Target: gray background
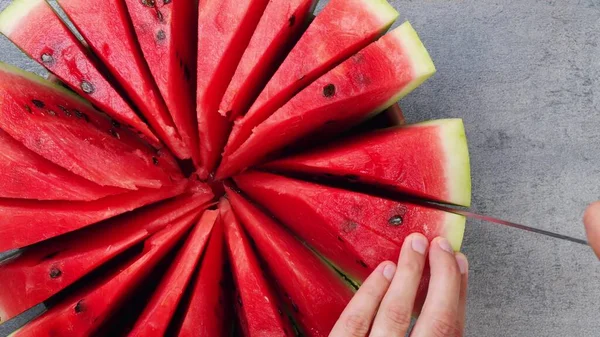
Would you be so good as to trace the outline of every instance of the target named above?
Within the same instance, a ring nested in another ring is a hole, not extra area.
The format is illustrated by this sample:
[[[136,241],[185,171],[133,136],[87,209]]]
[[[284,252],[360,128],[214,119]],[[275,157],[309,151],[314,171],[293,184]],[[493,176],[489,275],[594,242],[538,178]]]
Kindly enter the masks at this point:
[[[408,120],[412,122],[441,117],[461,117],[465,120],[471,152],[473,184],[474,211],[577,237],[584,237],[581,219],[585,206],[600,197],[600,0],[406,0],[392,1],[404,19],[411,21],[434,59],[439,73],[401,103]],[[600,264],[587,247],[471,220],[468,224],[463,250],[470,258],[470,282],[467,336],[600,336]],[[39,72],[39,67],[25,59],[6,39],[0,37],[0,60]],[[7,4],[8,0],[0,0],[0,9]],[[7,333],[4,325],[0,330],[0,336]]]

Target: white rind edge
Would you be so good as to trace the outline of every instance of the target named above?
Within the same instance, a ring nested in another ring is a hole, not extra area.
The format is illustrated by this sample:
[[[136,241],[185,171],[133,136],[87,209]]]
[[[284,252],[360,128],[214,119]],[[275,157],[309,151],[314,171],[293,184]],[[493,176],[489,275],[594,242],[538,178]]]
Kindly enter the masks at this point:
[[[382,29],[382,34],[389,29],[399,16],[399,12],[390,4],[385,0],[362,0],[362,6],[379,19],[385,26],[383,30]]]
[[[22,20],[26,18],[31,11],[39,5],[44,3],[44,0],[14,0],[11,4],[4,9],[0,14],[0,33],[8,37],[9,37],[22,21]]]

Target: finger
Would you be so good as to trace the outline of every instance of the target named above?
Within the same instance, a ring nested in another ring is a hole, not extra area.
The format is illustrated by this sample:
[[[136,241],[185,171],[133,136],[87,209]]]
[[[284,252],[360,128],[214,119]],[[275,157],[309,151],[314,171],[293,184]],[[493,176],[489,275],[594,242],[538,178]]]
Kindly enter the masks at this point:
[[[466,318],[466,303],[468,287],[468,261],[465,255],[461,253],[457,253],[456,258],[461,274],[461,282],[459,298],[458,313],[458,323],[460,331],[464,331],[465,324]]]
[[[452,337],[462,335],[458,325],[458,309],[461,284],[461,275],[458,264],[451,246],[447,239],[441,238],[435,238],[432,243],[429,254],[429,259],[431,272],[431,276],[428,292],[421,315],[417,321],[411,336],[416,337]]]
[[[589,244],[595,252],[600,260],[600,202],[596,202],[588,207],[585,213],[584,218],[584,222],[587,234]]]
[[[343,312],[330,333],[329,337],[362,337],[366,336],[382,299],[387,290],[395,272],[396,268],[394,263],[387,261],[380,264],[365,281],[351,300]]]
[[[375,337],[404,336],[410,324],[412,315],[413,307],[417,291],[425,263],[425,258],[428,245],[427,239],[422,234],[412,234],[406,238],[403,244],[400,255],[397,269],[391,284],[382,302],[375,318],[370,336]]]

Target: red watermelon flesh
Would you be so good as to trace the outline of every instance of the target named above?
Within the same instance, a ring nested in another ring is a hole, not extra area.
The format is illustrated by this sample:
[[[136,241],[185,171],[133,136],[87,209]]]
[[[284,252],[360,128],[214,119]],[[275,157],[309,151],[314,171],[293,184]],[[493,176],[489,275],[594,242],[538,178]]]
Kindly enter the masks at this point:
[[[225,289],[222,286],[225,277],[223,265],[225,261],[225,252],[223,242],[223,227],[222,222],[219,218],[215,223],[212,231],[206,251],[199,267],[199,271],[193,289],[192,295],[179,331],[178,336],[182,337],[203,336],[226,336],[231,327],[226,317],[226,303],[224,293]]]
[[[196,1],[156,1],[144,3],[138,0],[125,0],[126,5],[140,46],[147,64],[167,106],[174,122],[184,143],[190,151],[196,165],[200,165],[198,137],[195,109],[195,94],[193,89],[195,85],[196,59],[196,31],[190,27],[196,27],[197,15],[197,6]]]
[[[0,244],[0,252],[12,249],[19,248],[58,236],[149,204],[176,196],[184,192],[187,183],[183,182],[158,189],[139,188],[139,190],[108,197],[101,199],[87,202],[77,201],[39,201],[20,199],[0,199]]]
[[[122,87],[162,141],[168,146],[175,155],[181,159],[190,158],[191,151],[182,140],[147,66],[135,37],[124,1],[117,1],[109,3],[84,0],[57,0],[60,5],[94,52],[101,60]]]
[[[245,113],[280,65],[283,60],[305,30],[308,23],[308,18],[312,13],[316,4],[317,0],[274,0],[269,2],[231,81],[220,105],[219,111],[222,115],[233,119]]]
[[[245,336],[253,337],[257,336],[293,336],[292,330],[287,320],[283,317],[283,313],[278,305],[279,300],[270,287],[262,271],[256,254],[253,250],[247,237],[231,209],[229,202],[225,199],[221,199],[219,208],[225,228],[225,235],[230,259],[238,294],[237,305],[238,316]]]
[[[190,282],[193,272],[197,266],[214,224],[218,216],[218,211],[205,211],[201,218],[187,238],[183,247],[181,248],[166,274],[162,279],[158,287],[128,336],[132,337],[163,336],[168,327],[187,286]]]
[[[314,20],[258,97],[246,115],[242,118],[236,121],[225,150],[225,155],[232,153],[239,148],[251,134],[253,129],[281,107],[296,94],[335,66],[375,40],[389,28],[398,16],[398,12],[384,0],[332,0]]]
[[[164,151],[157,152],[130,132],[101,115],[85,102],[64,89],[37,76],[0,63],[0,128],[32,151],[58,165],[74,173],[100,185],[134,189],[141,187],[157,188],[166,185],[171,185],[173,180],[181,179],[181,174],[176,162]]]
[[[114,187],[103,187],[78,176],[36,154],[12,138],[0,129],[0,198],[16,198],[46,200],[76,200],[86,201],[99,199],[111,195],[122,193],[126,190]]]
[[[342,281],[333,269],[324,264],[318,257],[299,241],[267,215],[263,213],[237,193],[228,188],[227,194],[233,209],[238,218],[255,242],[259,252],[268,265],[278,283],[290,298],[294,312],[294,316],[307,336],[327,336],[343,310],[353,295],[351,287]]]
[[[345,241],[358,248],[357,253],[364,257],[363,261],[370,268],[387,259],[396,259],[401,245],[409,234],[416,232],[422,233],[431,240],[439,236],[447,237],[455,249],[460,250],[466,219],[462,216],[416,205],[381,198],[369,195],[298,180],[268,173],[251,172],[236,177],[235,181],[242,190],[276,216],[309,244],[324,255],[334,261],[343,261],[345,255],[347,260],[340,267],[355,277],[360,274],[362,264],[348,254],[352,250],[345,247]],[[383,250],[385,246],[379,237],[385,238],[397,246],[398,250]],[[359,240],[352,239],[361,232],[366,232]]]
[[[0,31],[28,55],[50,71],[81,96],[87,99],[120,123],[132,127],[143,134],[150,142],[157,143],[158,139],[113,87],[103,76],[89,58],[87,52],[44,0],[14,0],[0,15]]]
[[[407,22],[397,28],[321,77],[297,95],[252,131],[252,134],[240,148],[230,155],[226,154],[217,173],[217,177],[227,177],[263,160],[266,156],[311,134],[329,135],[345,130],[369,117],[386,109],[417,87],[434,73],[435,69],[428,54],[411,25]]]
[[[197,117],[200,140],[200,150],[203,168],[208,174],[214,170],[218,162],[220,154],[227,139],[230,127],[229,121],[218,112],[220,102],[233,76],[245,50],[267,5],[268,0],[247,0],[243,1],[229,0],[206,0],[199,2],[198,33],[197,90]]]
[[[446,119],[377,131],[296,156],[280,160],[267,164],[266,168],[282,172],[299,172],[317,176],[330,175],[394,190],[431,200],[455,204],[469,207],[471,193],[468,149],[462,119]]]
[[[151,237],[144,244],[143,251],[126,264],[72,295],[42,315],[14,333],[13,337],[34,337],[91,336],[127,299],[165,255],[169,252],[184,235],[193,223],[190,219],[182,218]]]

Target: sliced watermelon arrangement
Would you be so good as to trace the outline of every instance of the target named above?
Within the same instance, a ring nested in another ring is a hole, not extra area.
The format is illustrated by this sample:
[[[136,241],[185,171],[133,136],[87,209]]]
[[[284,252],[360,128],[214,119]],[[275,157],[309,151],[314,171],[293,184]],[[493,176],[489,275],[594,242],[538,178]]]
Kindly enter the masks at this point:
[[[468,207],[471,201],[471,180],[465,127],[460,119],[446,119],[407,125],[398,102],[435,73],[433,62],[413,27],[407,22],[394,25],[399,13],[384,0],[331,0],[316,14],[317,0],[208,0],[204,1],[122,0],[109,3],[79,0],[59,0],[55,7],[42,0],[14,0],[0,15],[0,32],[49,72],[48,80],[0,62],[0,297],[0,332],[6,326],[14,327],[12,336],[327,336],[345,306],[366,277],[384,260],[395,260],[406,236],[417,231],[430,238],[447,237],[456,251],[461,247],[466,218],[440,210],[438,203]],[[20,315],[42,303],[46,311],[25,325],[14,326]],[[426,269],[418,292],[415,315],[426,297],[429,277]]]

